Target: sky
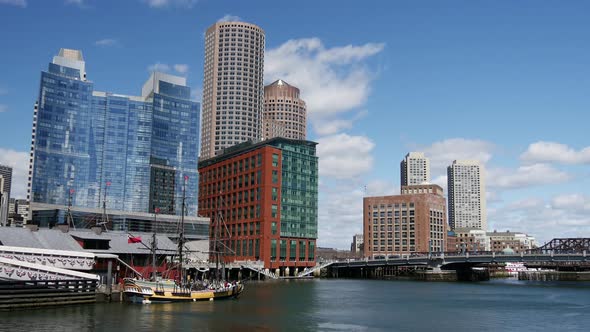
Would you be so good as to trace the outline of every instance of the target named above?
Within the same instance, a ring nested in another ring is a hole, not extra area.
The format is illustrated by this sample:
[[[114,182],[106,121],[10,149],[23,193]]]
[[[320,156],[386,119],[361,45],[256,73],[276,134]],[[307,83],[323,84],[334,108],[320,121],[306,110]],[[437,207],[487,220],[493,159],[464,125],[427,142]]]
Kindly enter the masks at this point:
[[[488,229],[519,231],[535,236],[541,244],[556,237],[590,237],[590,229],[590,27],[588,1],[426,1],[289,1],[169,0],[0,0],[0,163],[14,166],[13,197],[25,197],[33,108],[38,96],[40,73],[62,47],[80,49],[85,57],[88,79],[94,82],[96,90],[138,95],[151,70],[156,69],[187,77],[194,99],[200,100],[203,75],[204,31],[217,20],[239,20],[260,25],[266,33],[265,83],[280,79],[298,87],[308,106],[308,139],[317,141],[320,161],[319,246],[347,249],[355,233],[362,233],[362,196],[398,194],[400,185],[399,164],[408,151],[422,151],[431,159],[432,181],[446,189],[446,167],[456,159],[476,159],[485,164]]]

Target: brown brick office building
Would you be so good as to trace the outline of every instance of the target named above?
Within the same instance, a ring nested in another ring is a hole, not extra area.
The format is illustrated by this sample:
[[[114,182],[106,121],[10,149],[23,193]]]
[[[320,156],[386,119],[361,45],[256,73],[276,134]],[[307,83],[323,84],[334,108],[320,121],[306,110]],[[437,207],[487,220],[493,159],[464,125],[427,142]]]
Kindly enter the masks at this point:
[[[315,265],[315,253],[317,232],[318,182],[318,159],[316,155],[316,142],[286,139],[278,137],[255,144],[246,142],[227,149],[221,155],[199,162],[199,215],[211,218],[211,229],[212,244],[216,233],[226,246],[224,254],[226,262],[251,260],[264,262],[264,267],[272,270],[279,269],[283,275],[287,267],[292,276],[296,270]],[[222,217],[225,223],[220,232],[216,226]]]
[[[416,253],[439,252],[446,251],[448,226],[446,216],[446,203],[440,186],[429,184],[430,185],[402,186],[402,195],[371,197],[365,197],[363,202],[364,252],[365,257],[377,257]]]

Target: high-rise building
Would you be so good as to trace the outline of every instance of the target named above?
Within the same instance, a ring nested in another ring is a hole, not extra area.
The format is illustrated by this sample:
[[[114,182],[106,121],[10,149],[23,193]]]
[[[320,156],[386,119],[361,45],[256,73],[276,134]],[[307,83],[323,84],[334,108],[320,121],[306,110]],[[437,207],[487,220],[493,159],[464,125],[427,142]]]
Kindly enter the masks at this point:
[[[459,228],[464,228],[486,230],[487,226],[484,170],[482,165],[478,161],[470,160],[455,160],[452,165],[447,168],[448,186],[449,222],[452,229]]]
[[[298,88],[287,83],[282,80],[278,80],[264,87],[264,105],[263,120],[264,138],[269,139],[275,137],[282,137],[291,139],[306,140],[306,104],[300,97],[300,92]]]
[[[446,203],[440,186],[433,184],[429,185],[419,186],[420,191],[414,191],[412,186],[403,186],[401,195],[372,197],[365,197],[363,201],[364,247],[364,257],[386,257],[390,255],[396,255],[416,253],[439,252],[446,251],[446,240],[448,228],[446,218]]]
[[[263,79],[265,36],[264,31],[259,27],[253,24],[242,22],[217,22],[207,29],[205,37],[205,58],[204,73],[201,135],[201,149],[200,154],[201,160],[213,157],[223,152],[225,148],[250,140],[257,141],[263,138],[262,127],[263,95]]]
[[[353,236],[353,240],[351,244],[351,252],[357,254],[361,254],[362,256],[363,250],[363,245],[364,241],[363,234],[356,234]]]
[[[141,96],[130,96],[98,91],[94,91],[94,84],[87,80],[84,62],[81,51],[62,49],[41,75],[39,98],[35,105],[30,166],[29,192],[32,208],[35,203],[66,206],[72,194],[72,205],[77,207],[100,208],[106,196],[108,209],[132,212],[152,212],[158,207],[163,214],[180,214],[183,179],[188,175],[187,196],[195,199],[188,200],[187,211],[188,215],[196,215],[196,201],[198,186],[198,147],[199,103],[190,100],[190,91],[185,78],[154,72],[143,86]]]
[[[212,247],[213,251],[225,251],[224,255],[227,262],[248,260],[261,262],[266,269],[280,269],[280,273],[297,273],[294,269],[315,266],[315,248],[318,228],[318,159],[316,155],[316,142],[274,138],[254,144],[246,142],[228,149],[222,155],[199,162],[199,215],[211,218],[211,233],[223,242],[225,246]]]
[[[8,209],[9,205],[11,191],[12,173],[12,167],[0,165],[0,176],[2,179],[0,186],[0,226],[6,226],[8,218],[9,213]]]
[[[400,163],[401,177],[401,186],[417,185],[430,182],[430,164],[429,159],[424,156],[424,153],[418,152],[409,152],[405,157]]]

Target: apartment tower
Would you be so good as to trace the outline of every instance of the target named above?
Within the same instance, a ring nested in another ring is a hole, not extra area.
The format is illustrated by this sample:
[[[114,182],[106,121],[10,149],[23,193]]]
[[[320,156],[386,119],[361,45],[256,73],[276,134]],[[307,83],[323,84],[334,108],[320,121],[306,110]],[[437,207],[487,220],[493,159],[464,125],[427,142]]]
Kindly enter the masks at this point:
[[[451,166],[447,168],[448,183],[449,223],[452,229],[459,228],[464,228],[486,230],[487,226],[484,170],[478,161],[470,160],[455,160]]]
[[[0,165],[0,176],[2,179],[0,182],[0,209],[2,209],[0,212],[0,225],[5,226],[8,218],[8,208],[10,199],[12,178],[12,167]]]
[[[263,138],[262,127],[263,97],[263,77],[265,38],[264,31],[256,25],[243,22],[217,22],[207,29],[205,39],[205,57],[202,107],[201,144],[200,159],[204,160],[222,153],[225,148],[247,141],[257,141]]]
[[[401,186],[419,185],[426,182],[426,183],[430,182],[430,164],[429,159],[424,156],[424,153],[418,152],[409,152],[406,156],[400,163],[401,177]]]
[[[149,213],[157,208],[164,214],[177,215],[181,213],[181,200],[184,177],[190,177],[185,193],[189,197],[196,197],[198,186],[198,147],[199,103],[190,100],[190,91],[185,78],[157,72],[152,73],[144,85],[140,96],[131,96],[94,90],[94,83],[86,79],[85,63],[80,50],[61,49],[59,53],[41,74],[39,96],[34,109],[28,195],[32,207],[36,204],[66,206],[71,196],[72,207],[100,208],[106,199],[109,210]],[[197,215],[196,201],[188,202],[187,215]]]
[[[263,120],[264,138],[269,139],[275,137],[282,137],[291,139],[302,140],[306,140],[306,104],[300,97],[300,89],[287,83],[282,80],[278,80],[264,87],[264,105]]]

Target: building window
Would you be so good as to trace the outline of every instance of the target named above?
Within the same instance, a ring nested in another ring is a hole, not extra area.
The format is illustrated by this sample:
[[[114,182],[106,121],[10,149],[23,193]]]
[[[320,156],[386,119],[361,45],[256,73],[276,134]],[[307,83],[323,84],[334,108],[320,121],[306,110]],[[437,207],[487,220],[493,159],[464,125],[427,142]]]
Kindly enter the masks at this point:
[[[277,154],[272,154],[272,167],[278,167],[279,155]]]

